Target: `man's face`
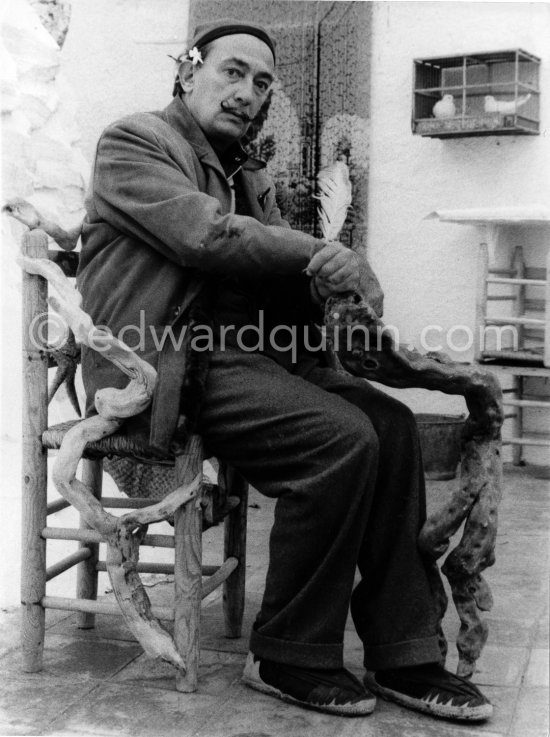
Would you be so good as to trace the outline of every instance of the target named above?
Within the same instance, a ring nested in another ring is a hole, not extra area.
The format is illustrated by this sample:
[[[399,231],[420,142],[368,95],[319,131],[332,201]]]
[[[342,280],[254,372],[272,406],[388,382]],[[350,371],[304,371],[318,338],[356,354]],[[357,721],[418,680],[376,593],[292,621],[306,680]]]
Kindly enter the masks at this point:
[[[219,148],[224,148],[243,136],[252,120],[258,113],[267,96],[274,77],[274,60],[270,49],[262,40],[247,34],[236,34],[213,40],[204,63],[195,66],[182,85],[188,107],[209,140]]]

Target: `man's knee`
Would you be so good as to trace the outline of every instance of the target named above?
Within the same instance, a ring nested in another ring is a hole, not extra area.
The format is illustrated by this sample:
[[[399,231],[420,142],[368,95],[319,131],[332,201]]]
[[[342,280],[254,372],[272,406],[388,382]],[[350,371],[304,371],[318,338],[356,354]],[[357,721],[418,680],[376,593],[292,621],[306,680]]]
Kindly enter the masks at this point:
[[[333,424],[334,430],[334,434],[342,448],[343,452],[347,452],[354,456],[359,455],[364,455],[370,458],[377,457],[379,449],[379,440],[378,435],[370,419],[364,413],[354,410],[347,413],[344,418],[335,419]]]

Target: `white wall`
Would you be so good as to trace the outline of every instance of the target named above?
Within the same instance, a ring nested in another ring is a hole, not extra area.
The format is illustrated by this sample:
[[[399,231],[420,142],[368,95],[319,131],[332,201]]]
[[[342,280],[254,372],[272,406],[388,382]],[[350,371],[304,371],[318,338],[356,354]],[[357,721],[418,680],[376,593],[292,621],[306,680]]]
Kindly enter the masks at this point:
[[[550,204],[550,7],[547,3],[399,2],[376,2],[374,10],[371,144],[368,247],[370,258],[386,292],[386,321],[396,324],[402,333],[417,342],[423,326],[436,323],[447,329],[458,323],[474,327],[476,253],[479,231],[471,226],[454,225],[422,220],[434,209],[529,204]],[[540,88],[542,131],[540,136],[497,136],[449,139],[422,138],[411,133],[411,106],[414,58],[510,49],[519,47],[542,58]],[[460,403],[434,394],[407,392],[406,396],[413,407],[461,408]],[[525,253],[541,267],[543,250],[539,241],[538,247]],[[459,360],[471,360],[471,352],[452,354]],[[541,230],[531,240],[545,236]],[[550,236],[546,231],[547,247]]]
[[[79,104],[77,118],[82,134],[82,148],[87,158],[92,161],[97,140],[104,127],[118,118],[133,112],[160,109],[170,102],[175,63],[167,55],[176,56],[184,48],[187,38],[188,0],[81,0],[71,0],[72,10],[71,22],[62,53],[64,69],[76,93]]]

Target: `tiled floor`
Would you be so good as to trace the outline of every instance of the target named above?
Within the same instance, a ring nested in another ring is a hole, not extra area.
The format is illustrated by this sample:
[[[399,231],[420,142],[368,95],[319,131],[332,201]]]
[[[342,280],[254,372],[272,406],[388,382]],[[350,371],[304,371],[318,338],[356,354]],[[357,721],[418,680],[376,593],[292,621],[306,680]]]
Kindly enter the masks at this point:
[[[227,640],[222,635],[220,592],[215,592],[206,600],[203,619],[200,683],[198,693],[189,695],[176,692],[171,667],[148,659],[118,617],[99,617],[96,630],[76,630],[73,615],[49,611],[44,666],[41,674],[24,674],[20,669],[18,649],[18,611],[6,610],[1,613],[0,642],[1,701],[0,726],[1,735],[87,735],[147,737],[177,736],[186,737],[370,737],[548,737],[548,535],[550,511],[550,484],[528,471],[506,468],[504,498],[501,506],[496,565],[487,574],[495,599],[493,610],[487,614],[491,636],[478,664],[475,680],[495,704],[495,716],[485,724],[469,726],[432,719],[380,701],[373,716],[357,719],[342,719],[296,708],[245,688],[239,681],[247,647],[247,639]],[[248,576],[245,627],[248,631],[260,600],[267,558],[267,534],[272,520],[273,502],[253,493],[249,513]],[[361,676],[361,646],[350,623],[346,633],[346,660],[348,667]],[[151,597],[162,602],[170,596],[171,585],[160,577],[148,577]],[[221,530],[215,529],[204,536],[206,562],[214,562]],[[429,497],[432,508],[449,490],[451,482],[430,483]],[[458,620],[452,606],[445,619],[445,630],[452,643],[458,629]],[[454,646],[450,647],[449,666],[457,664]]]

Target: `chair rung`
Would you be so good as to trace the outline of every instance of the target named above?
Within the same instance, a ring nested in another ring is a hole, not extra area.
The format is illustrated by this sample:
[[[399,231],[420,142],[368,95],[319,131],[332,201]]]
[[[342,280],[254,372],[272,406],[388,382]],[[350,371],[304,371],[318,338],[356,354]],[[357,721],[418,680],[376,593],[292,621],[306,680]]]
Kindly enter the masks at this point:
[[[51,539],[74,540],[91,543],[100,543],[105,541],[101,534],[94,530],[71,528],[47,527],[42,530],[41,536],[46,539]],[[146,535],[141,545],[166,548],[174,548],[174,537],[170,535]]]
[[[504,405],[521,407],[542,408],[550,408],[550,401],[527,400],[523,399],[522,400],[516,399],[506,399],[502,401]]]
[[[135,498],[102,497],[101,501],[103,508],[141,509],[158,503],[159,499]]]
[[[542,286],[546,286],[546,280],[540,279],[519,278],[493,277],[488,277],[486,281],[493,284],[510,284],[521,285]]]
[[[66,508],[71,506],[69,502],[63,498],[59,498],[47,504],[47,515],[53,514]]]
[[[41,601],[42,606],[46,608],[88,613],[121,616],[122,612],[116,602],[111,602],[83,599],[74,599],[63,597],[44,596]],[[203,583],[201,598],[205,598],[231,575],[238,565],[238,559],[231,557],[226,560],[208,580]],[[174,620],[174,614],[173,607],[152,606],[152,614],[159,619],[170,621]]]
[[[158,502],[156,499],[136,498],[102,497],[101,501],[104,508],[140,509],[150,506]],[[71,506],[69,502],[63,498],[59,498],[47,504],[47,514],[49,515]]]
[[[503,445],[511,444],[516,445],[525,445],[545,447],[550,447],[550,439],[534,438],[529,438],[525,437],[521,438],[517,437],[512,437],[505,441],[503,441]]]
[[[96,614],[105,614],[110,615],[123,616],[117,601],[110,602],[84,599],[74,599],[63,597],[44,596],[41,601],[42,606],[45,608]],[[170,621],[174,619],[173,607],[168,607],[152,606],[152,614],[159,619]]]
[[[204,598],[225,581],[237,567],[240,564],[236,557],[228,557],[213,575],[210,576],[202,585],[202,598]]]
[[[91,549],[84,547],[74,553],[66,557],[60,561],[47,568],[46,573],[46,580],[48,581],[59,575],[79,563],[87,559],[91,556]]]
[[[527,325],[541,327],[546,326],[546,320],[539,318],[534,318],[523,316],[519,316],[515,317],[512,316],[508,317],[489,317],[485,318],[485,324],[508,325]]]
[[[149,573],[170,574],[174,574],[174,564],[167,563],[145,562],[138,562],[137,567],[137,572]],[[211,576],[219,570],[220,566],[216,565],[203,565],[201,569],[203,576]],[[96,568],[97,571],[105,572],[107,570],[105,561],[98,561]]]

